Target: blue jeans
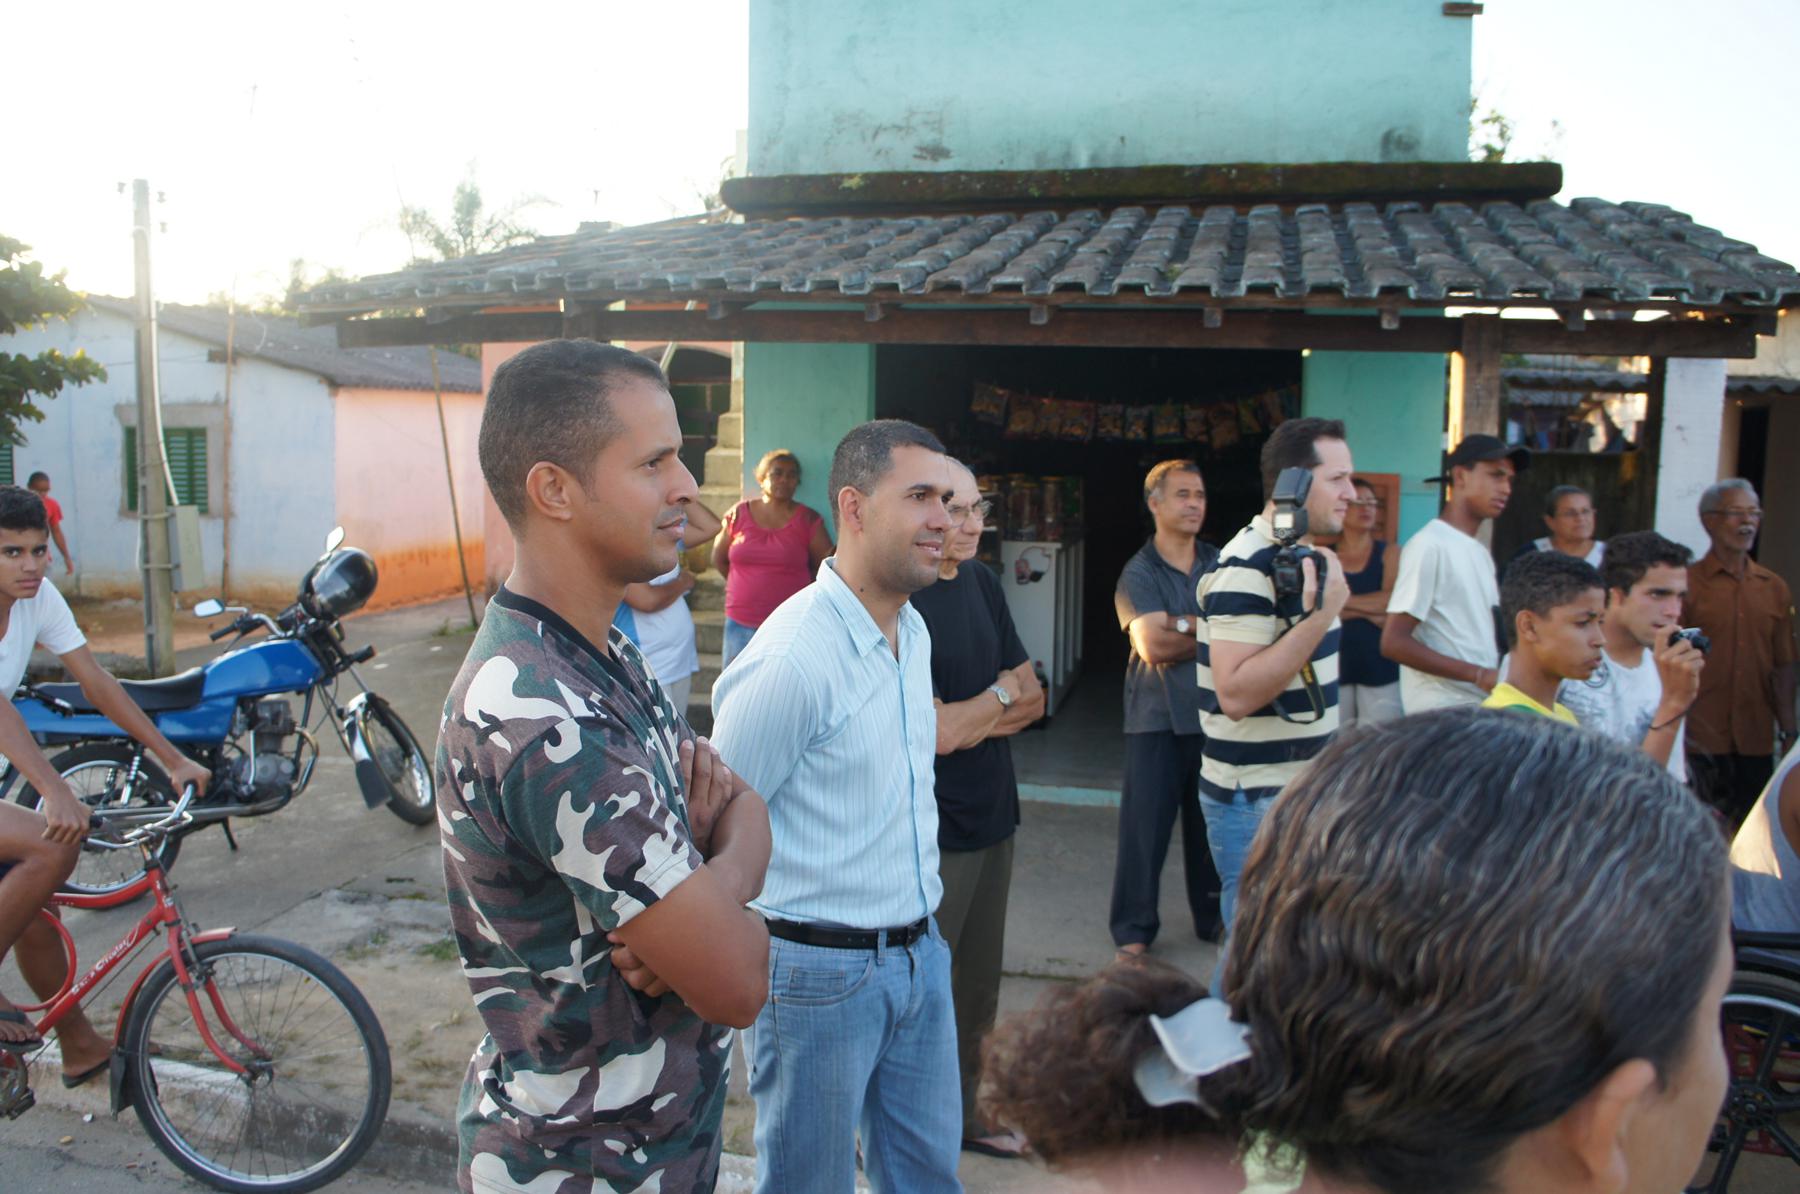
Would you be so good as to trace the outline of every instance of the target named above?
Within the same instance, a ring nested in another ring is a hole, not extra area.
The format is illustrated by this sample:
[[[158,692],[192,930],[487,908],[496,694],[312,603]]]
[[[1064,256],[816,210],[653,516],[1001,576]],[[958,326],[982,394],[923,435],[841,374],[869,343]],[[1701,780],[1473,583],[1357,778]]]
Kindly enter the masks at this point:
[[[749,643],[757,628],[734,621],[728,616],[724,622],[721,669],[730,665],[735,656],[741,652]]]
[[[949,950],[934,921],[930,932],[909,947],[885,946],[878,951],[825,948],[770,938],[770,998],[745,1040],[751,1092],[756,1103],[757,1194],[851,1194],[856,1180],[856,1138],[860,1129],[866,1173],[877,1194],[957,1194],[962,1117]]]
[[[1223,972],[1223,962],[1229,948],[1241,870],[1256,832],[1279,789],[1236,790],[1229,801],[1213,798],[1203,787],[1198,798],[1207,828],[1207,839],[1220,881],[1220,909],[1225,930],[1221,944],[1219,966],[1215,969],[1212,985],[1215,989]]]

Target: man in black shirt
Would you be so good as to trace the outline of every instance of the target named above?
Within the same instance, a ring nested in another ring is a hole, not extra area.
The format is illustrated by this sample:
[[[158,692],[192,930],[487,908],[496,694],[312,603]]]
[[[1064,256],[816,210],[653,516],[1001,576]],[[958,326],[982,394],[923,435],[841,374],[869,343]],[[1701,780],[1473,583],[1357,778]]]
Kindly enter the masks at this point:
[[[1000,1156],[1019,1156],[1024,1144],[1015,1135],[993,1132],[977,1115],[975,1098],[982,1040],[992,1026],[997,1009],[1015,829],[1019,822],[1019,798],[1007,737],[1038,720],[1044,708],[1043,695],[1005,603],[1000,581],[988,567],[973,560],[988,509],[968,468],[952,460],[953,494],[948,504],[951,523],[937,583],[911,597],[931,634],[931,667],[938,714],[936,781],[943,897],[937,912],[939,927],[952,951],[952,982],[962,1084],[964,1149]]]
[[[1220,881],[1210,852],[1197,792],[1204,740],[1200,730],[1195,627],[1199,612],[1195,586],[1217,558],[1219,550],[1197,539],[1206,511],[1206,489],[1199,467],[1189,459],[1157,463],[1146,476],[1144,495],[1155,525],[1154,534],[1124,568],[1115,592],[1116,614],[1131,643],[1125,682],[1124,728],[1127,748],[1109,929],[1122,958],[1142,954],[1157,936],[1160,877],[1177,813],[1181,814],[1186,894],[1196,933],[1203,941],[1216,937],[1220,911]]]

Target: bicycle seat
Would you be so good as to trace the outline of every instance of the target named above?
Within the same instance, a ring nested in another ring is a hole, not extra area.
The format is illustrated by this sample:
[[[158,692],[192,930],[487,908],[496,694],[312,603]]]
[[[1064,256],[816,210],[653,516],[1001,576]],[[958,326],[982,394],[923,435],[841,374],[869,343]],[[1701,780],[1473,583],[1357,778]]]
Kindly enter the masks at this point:
[[[204,668],[196,667],[169,677],[146,681],[121,680],[120,684],[128,696],[147,713],[191,708],[202,700],[205,681]],[[37,689],[44,694],[64,701],[82,713],[99,712],[82,692],[78,683],[38,684]]]

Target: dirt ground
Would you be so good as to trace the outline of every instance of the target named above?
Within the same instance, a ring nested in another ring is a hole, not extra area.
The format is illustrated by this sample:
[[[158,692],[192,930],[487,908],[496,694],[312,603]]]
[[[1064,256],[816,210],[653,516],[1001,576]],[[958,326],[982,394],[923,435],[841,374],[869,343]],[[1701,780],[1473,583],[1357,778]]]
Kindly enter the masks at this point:
[[[142,602],[128,599],[109,599],[71,595],[66,595],[75,618],[96,654],[142,658],[145,649]],[[177,609],[174,638],[176,651],[209,645],[207,636],[211,631],[229,623],[229,618],[200,619],[186,609]]]

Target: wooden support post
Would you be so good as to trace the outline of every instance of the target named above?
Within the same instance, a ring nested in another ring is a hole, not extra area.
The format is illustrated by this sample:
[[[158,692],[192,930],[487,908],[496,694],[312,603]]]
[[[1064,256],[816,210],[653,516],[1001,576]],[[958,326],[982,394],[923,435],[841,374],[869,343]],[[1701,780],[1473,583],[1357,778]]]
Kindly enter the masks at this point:
[[[1640,526],[1653,526],[1657,509],[1658,485],[1661,471],[1667,359],[1655,356],[1651,361],[1646,390],[1645,418],[1639,429],[1636,453],[1639,485],[1645,488],[1644,499],[1639,507],[1641,517]]]
[[[1469,434],[1502,435],[1503,417],[1501,386],[1501,321],[1497,316],[1471,315],[1461,318],[1460,350],[1453,356],[1451,371],[1451,447]]]
[[[1502,322],[1498,316],[1470,315],[1460,319],[1460,350],[1451,357],[1447,452],[1471,434],[1487,434],[1504,438],[1504,414],[1501,388]],[[1491,540],[1491,522],[1484,522],[1478,536],[1486,546]],[[1444,485],[1441,492],[1448,494],[1449,486]]]

